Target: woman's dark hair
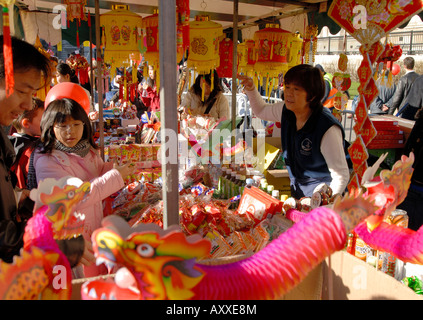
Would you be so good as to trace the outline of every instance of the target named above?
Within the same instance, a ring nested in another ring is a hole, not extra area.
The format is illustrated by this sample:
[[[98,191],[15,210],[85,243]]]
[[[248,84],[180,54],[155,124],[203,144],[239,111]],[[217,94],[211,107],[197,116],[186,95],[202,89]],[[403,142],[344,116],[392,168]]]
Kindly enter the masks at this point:
[[[310,103],[310,108],[314,111],[318,111],[324,109],[321,101],[324,96],[325,90],[325,84],[320,70],[307,64],[300,64],[289,69],[286,73],[284,77],[284,84],[290,84],[298,86],[303,88],[307,93],[307,99]]]
[[[41,153],[50,153],[53,149],[56,139],[53,129],[54,125],[63,123],[70,117],[76,120],[81,120],[84,124],[84,131],[81,139],[87,139],[90,144],[95,150],[99,147],[95,144],[93,136],[93,130],[89,119],[86,112],[80,104],[72,99],[63,98],[52,101],[47,107],[44,112],[40,122],[41,130],[41,134],[40,139],[43,146]]]
[[[66,63],[62,62],[58,64],[56,68],[57,72],[64,76],[69,75],[70,77],[70,81],[73,83],[79,84],[79,80],[76,74],[75,75],[75,70],[74,70]]]
[[[221,84],[221,81],[216,70],[214,70],[213,76],[213,89],[210,94],[208,98],[204,103],[206,105],[211,101],[215,100],[214,99],[218,94],[218,93],[223,91],[223,88]],[[211,74],[210,72],[209,74],[203,75],[198,75],[194,83],[191,88],[196,95],[201,97],[202,95],[201,78],[202,80],[203,77],[207,84],[211,86],[212,79]]]
[[[14,72],[25,72],[29,70],[34,69],[41,71],[43,81],[42,85],[43,87],[51,82],[52,70],[52,66],[49,59],[39,51],[39,50],[29,43],[14,37],[11,38],[11,43],[13,59],[13,64]],[[3,34],[0,37],[0,79],[5,79],[5,70],[3,48]]]

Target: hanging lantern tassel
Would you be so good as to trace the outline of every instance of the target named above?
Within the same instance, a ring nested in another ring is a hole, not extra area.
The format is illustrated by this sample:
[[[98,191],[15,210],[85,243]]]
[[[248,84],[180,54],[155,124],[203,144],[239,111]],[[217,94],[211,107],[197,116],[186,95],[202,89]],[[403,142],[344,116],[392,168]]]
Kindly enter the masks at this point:
[[[91,27],[91,20],[90,11],[88,11],[88,27]]]
[[[9,18],[8,7],[3,7],[3,46],[4,66],[5,70],[6,92],[6,96],[9,97],[13,93],[14,83],[13,57],[10,32]]]
[[[76,44],[79,50],[80,45],[79,34],[79,28],[77,23],[76,39]]]
[[[135,62],[134,61],[132,68],[132,83],[135,84],[138,82],[137,75],[137,67]]]
[[[209,90],[213,91],[214,89],[214,70],[211,70],[211,89]]]
[[[202,90],[202,100],[204,103],[205,93],[205,79],[203,75]]]

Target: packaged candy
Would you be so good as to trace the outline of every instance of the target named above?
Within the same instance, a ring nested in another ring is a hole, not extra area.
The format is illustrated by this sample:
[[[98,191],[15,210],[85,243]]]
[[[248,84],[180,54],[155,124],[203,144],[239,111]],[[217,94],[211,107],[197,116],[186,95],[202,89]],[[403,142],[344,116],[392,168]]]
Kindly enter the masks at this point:
[[[423,293],[423,282],[419,278],[415,276],[410,276],[412,277],[407,277],[401,280],[402,283],[406,285],[410,288],[417,294],[422,295]]]
[[[311,198],[309,197],[304,197],[299,200],[299,202],[301,207],[301,211],[306,213],[310,212],[312,208],[311,203]]]
[[[301,205],[298,200],[297,200],[293,197],[288,197],[284,202],[282,207],[283,209],[283,213],[285,213],[285,215],[288,210],[292,209],[300,211],[301,209]]]

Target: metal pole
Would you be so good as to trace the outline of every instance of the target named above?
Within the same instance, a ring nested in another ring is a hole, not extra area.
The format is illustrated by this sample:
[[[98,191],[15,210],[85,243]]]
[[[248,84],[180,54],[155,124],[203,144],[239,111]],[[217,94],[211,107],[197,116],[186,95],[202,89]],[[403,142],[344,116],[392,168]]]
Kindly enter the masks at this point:
[[[92,61],[93,55],[92,44],[92,30],[91,21],[89,21],[89,37],[90,49],[89,47],[90,59],[89,63],[90,65],[90,83],[91,95],[93,103],[94,106],[95,104],[95,100],[94,89],[93,82],[94,84],[93,77],[93,65]],[[89,18],[90,20],[90,16],[89,14]]]
[[[231,111],[232,117],[232,130],[236,130],[237,102],[237,55],[238,33],[238,0],[234,0],[233,3],[233,33],[233,58],[232,81],[232,101],[231,105],[232,113]],[[232,145],[235,145],[236,141],[235,140],[235,136],[233,136]]]
[[[172,225],[179,225],[179,201],[178,178],[178,131],[177,98],[176,35],[176,0],[159,0],[159,32],[160,94],[161,146],[162,171],[163,183],[163,228],[165,229]]]
[[[97,66],[96,73],[97,71],[98,87],[98,94],[99,116],[99,123],[100,145],[100,154],[102,159],[104,160],[104,134],[103,111],[103,92],[102,69],[102,63],[100,45],[100,23],[99,4],[99,0],[95,0],[95,7],[96,41],[96,50]]]

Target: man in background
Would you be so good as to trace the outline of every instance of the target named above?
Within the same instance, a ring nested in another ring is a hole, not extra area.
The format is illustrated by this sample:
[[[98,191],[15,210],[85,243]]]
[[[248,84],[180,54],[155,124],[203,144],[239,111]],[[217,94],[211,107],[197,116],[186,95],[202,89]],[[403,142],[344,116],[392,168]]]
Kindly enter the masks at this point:
[[[396,90],[394,96],[393,96],[391,105],[389,106],[388,115],[394,115],[397,111],[395,110],[401,110],[405,106],[411,87],[413,83],[419,76],[414,70],[415,62],[414,58],[410,57],[406,57],[403,61],[403,64],[406,71],[405,75],[401,77],[396,86]]]

